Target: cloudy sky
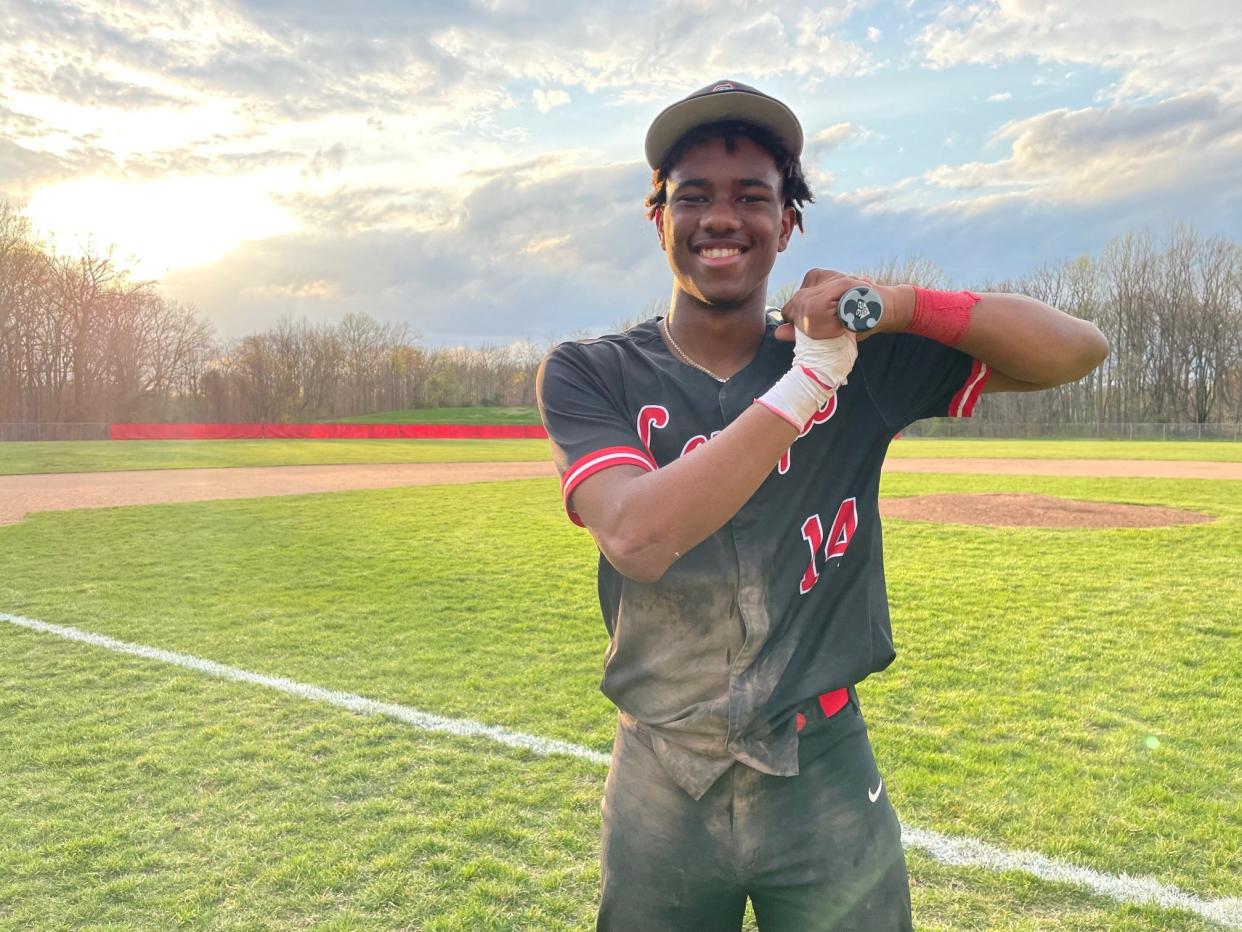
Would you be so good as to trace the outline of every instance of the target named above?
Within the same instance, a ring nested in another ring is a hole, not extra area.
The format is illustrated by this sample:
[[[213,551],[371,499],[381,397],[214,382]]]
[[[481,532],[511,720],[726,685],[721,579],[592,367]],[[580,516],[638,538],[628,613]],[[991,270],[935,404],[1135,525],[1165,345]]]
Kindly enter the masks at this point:
[[[658,0],[583,4],[552,0],[220,0],[0,1],[0,196],[20,205],[60,251],[107,245],[172,297],[195,303],[226,337],[250,332],[285,315],[334,320],[349,309],[410,323],[431,343],[546,339],[631,318],[669,294],[669,275],[641,206],[650,180],[641,146],[647,123],[666,104],[716,79],[733,77],[775,94],[796,109],[810,142],[804,160],[817,195],[806,226],[773,271],[773,291],[814,265],[848,270],[915,255],[931,258],[963,284],[1014,274],[1098,248],[1117,233],[1191,221],[1203,232],[1242,238],[1242,15],[1237,0],[1005,0],[999,3]]]

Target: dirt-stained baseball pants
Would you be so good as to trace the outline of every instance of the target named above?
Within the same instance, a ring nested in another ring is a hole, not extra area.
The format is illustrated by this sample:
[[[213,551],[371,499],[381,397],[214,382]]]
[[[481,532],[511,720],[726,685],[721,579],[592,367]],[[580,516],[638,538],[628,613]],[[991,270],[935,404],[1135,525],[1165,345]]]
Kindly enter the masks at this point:
[[[740,929],[747,897],[751,898],[761,932],[892,932],[912,929],[909,890],[898,820],[882,785],[853,690],[850,702],[829,719],[809,703],[800,740],[798,777],[776,777],[736,763],[697,802],[669,778],[654,754],[647,732],[626,715],[620,718],[603,802],[602,897],[596,928],[608,932],[711,932]]]

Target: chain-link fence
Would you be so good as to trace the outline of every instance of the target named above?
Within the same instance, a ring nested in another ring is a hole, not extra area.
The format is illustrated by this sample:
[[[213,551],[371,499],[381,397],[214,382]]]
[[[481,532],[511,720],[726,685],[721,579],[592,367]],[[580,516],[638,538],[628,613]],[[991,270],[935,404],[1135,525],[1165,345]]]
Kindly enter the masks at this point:
[[[0,442],[19,441],[92,440],[109,440],[109,423],[20,423],[0,423]]]
[[[975,419],[938,418],[920,421],[903,431],[903,436],[930,438],[1052,439],[1190,440],[1242,440],[1242,424],[1089,423],[1081,424],[991,422]]]

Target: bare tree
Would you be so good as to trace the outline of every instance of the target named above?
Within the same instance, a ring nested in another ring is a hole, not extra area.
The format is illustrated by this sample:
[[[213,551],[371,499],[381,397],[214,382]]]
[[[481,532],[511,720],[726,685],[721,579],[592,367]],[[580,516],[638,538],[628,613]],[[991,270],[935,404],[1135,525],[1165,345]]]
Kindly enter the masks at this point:
[[[28,220],[7,203],[0,201],[0,420],[32,421],[37,418],[29,389],[35,378],[32,368],[37,360],[33,343],[35,323],[46,301],[49,268],[46,254],[35,238]]]

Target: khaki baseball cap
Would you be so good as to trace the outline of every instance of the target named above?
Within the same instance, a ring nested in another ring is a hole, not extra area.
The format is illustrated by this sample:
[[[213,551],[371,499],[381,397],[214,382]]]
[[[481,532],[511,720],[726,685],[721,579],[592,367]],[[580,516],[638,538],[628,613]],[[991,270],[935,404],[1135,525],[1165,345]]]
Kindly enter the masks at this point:
[[[680,138],[698,126],[721,121],[734,120],[755,124],[772,133],[795,158],[800,158],[804,140],[802,127],[790,108],[783,103],[751,86],[730,80],[721,80],[694,92],[685,98],[665,108],[655,119],[648,130],[645,143],[646,158],[653,169],[657,168]]]

